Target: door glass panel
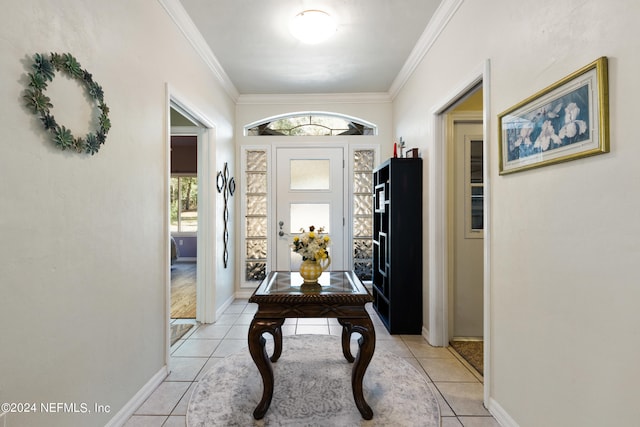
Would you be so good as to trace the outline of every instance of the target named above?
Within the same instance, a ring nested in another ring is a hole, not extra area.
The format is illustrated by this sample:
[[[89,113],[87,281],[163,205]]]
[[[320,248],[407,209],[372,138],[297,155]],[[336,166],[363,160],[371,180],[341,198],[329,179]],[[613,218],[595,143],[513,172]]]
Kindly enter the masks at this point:
[[[311,204],[295,203],[290,205],[290,217],[291,227],[290,232],[294,234],[299,233],[301,228],[305,229],[307,231],[312,224],[317,229],[322,227],[326,233],[330,232],[330,204]]]
[[[317,229],[324,228],[324,232],[330,233],[330,204],[306,204],[296,203],[290,205],[290,212],[291,234],[299,234],[301,229],[309,232],[309,227],[313,225]],[[291,271],[298,271],[303,258],[300,254],[290,251],[291,255]],[[331,256],[331,247],[329,247],[329,253]]]
[[[483,183],[483,140],[471,140],[470,145],[470,179],[471,183]]]
[[[483,238],[483,172],[483,140],[478,136],[473,136],[465,135],[465,146],[464,150],[465,160],[465,186],[464,190],[465,204],[464,212],[465,238]]]
[[[290,182],[290,190],[330,190],[330,161],[327,159],[292,159],[290,162],[290,169],[291,173]]]
[[[476,231],[483,230],[483,186],[471,187],[471,230]]]

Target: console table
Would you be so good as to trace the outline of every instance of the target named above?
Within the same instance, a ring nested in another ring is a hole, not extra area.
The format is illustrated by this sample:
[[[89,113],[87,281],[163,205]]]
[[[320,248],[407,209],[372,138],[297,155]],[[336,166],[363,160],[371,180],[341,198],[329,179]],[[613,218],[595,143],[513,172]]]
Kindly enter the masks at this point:
[[[251,356],[261,374],[263,382],[263,395],[253,414],[255,419],[262,419],[270,406],[274,387],[274,376],[271,363],[277,362],[282,352],[282,325],[286,318],[336,318],[342,327],[342,352],[347,361],[354,362],[351,378],[352,387],[355,403],[363,418],[368,420],[373,417],[373,411],[364,399],[362,385],[364,374],[373,356],[375,348],[375,331],[371,320],[365,308],[365,304],[372,301],[372,296],[353,271],[335,271],[323,273],[319,280],[319,286],[309,288],[301,286],[303,281],[298,272],[273,271],[268,274],[248,301],[259,305],[251,324],[248,335],[248,345]],[[354,359],[350,349],[350,337],[355,332],[360,334],[358,353]],[[274,351],[270,358],[267,353],[263,333],[270,333],[274,339]]]

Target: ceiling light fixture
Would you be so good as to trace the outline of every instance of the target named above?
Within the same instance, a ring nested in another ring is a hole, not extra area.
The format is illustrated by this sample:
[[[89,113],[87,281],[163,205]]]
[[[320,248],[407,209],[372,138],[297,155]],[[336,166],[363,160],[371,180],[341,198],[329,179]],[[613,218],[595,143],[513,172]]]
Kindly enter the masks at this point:
[[[311,44],[315,44],[324,41],[336,32],[336,24],[334,19],[326,12],[319,10],[306,10],[296,15],[290,22],[290,31],[293,36],[304,43]]]

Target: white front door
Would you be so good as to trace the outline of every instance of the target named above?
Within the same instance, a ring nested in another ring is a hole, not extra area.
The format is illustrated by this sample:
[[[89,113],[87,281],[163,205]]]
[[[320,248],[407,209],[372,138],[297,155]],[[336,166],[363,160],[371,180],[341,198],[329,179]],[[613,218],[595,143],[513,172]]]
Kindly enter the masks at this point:
[[[275,234],[277,241],[275,263],[276,270],[285,270],[298,271],[301,260],[300,255],[293,253],[291,249],[292,237],[304,228],[307,232],[312,225],[317,229],[324,226],[325,232],[329,233],[332,241],[328,249],[331,260],[331,269],[344,270],[346,265],[344,250],[345,229],[344,220],[344,152],[342,148],[277,148],[276,161],[276,215]]]

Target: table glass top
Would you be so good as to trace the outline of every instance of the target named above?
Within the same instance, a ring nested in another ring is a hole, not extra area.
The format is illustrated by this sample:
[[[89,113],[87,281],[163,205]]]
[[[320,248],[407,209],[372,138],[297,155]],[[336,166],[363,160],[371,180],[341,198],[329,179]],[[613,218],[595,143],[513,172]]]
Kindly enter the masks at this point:
[[[256,295],[284,295],[307,294],[311,293],[324,295],[339,294],[367,295],[368,292],[359,279],[352,271],[340,271],[324,272],[318,280],[320,286],[308,288],[302,288],[303,279],[298,272],[280,271],[275,271],[269,273],[255,292]]]

